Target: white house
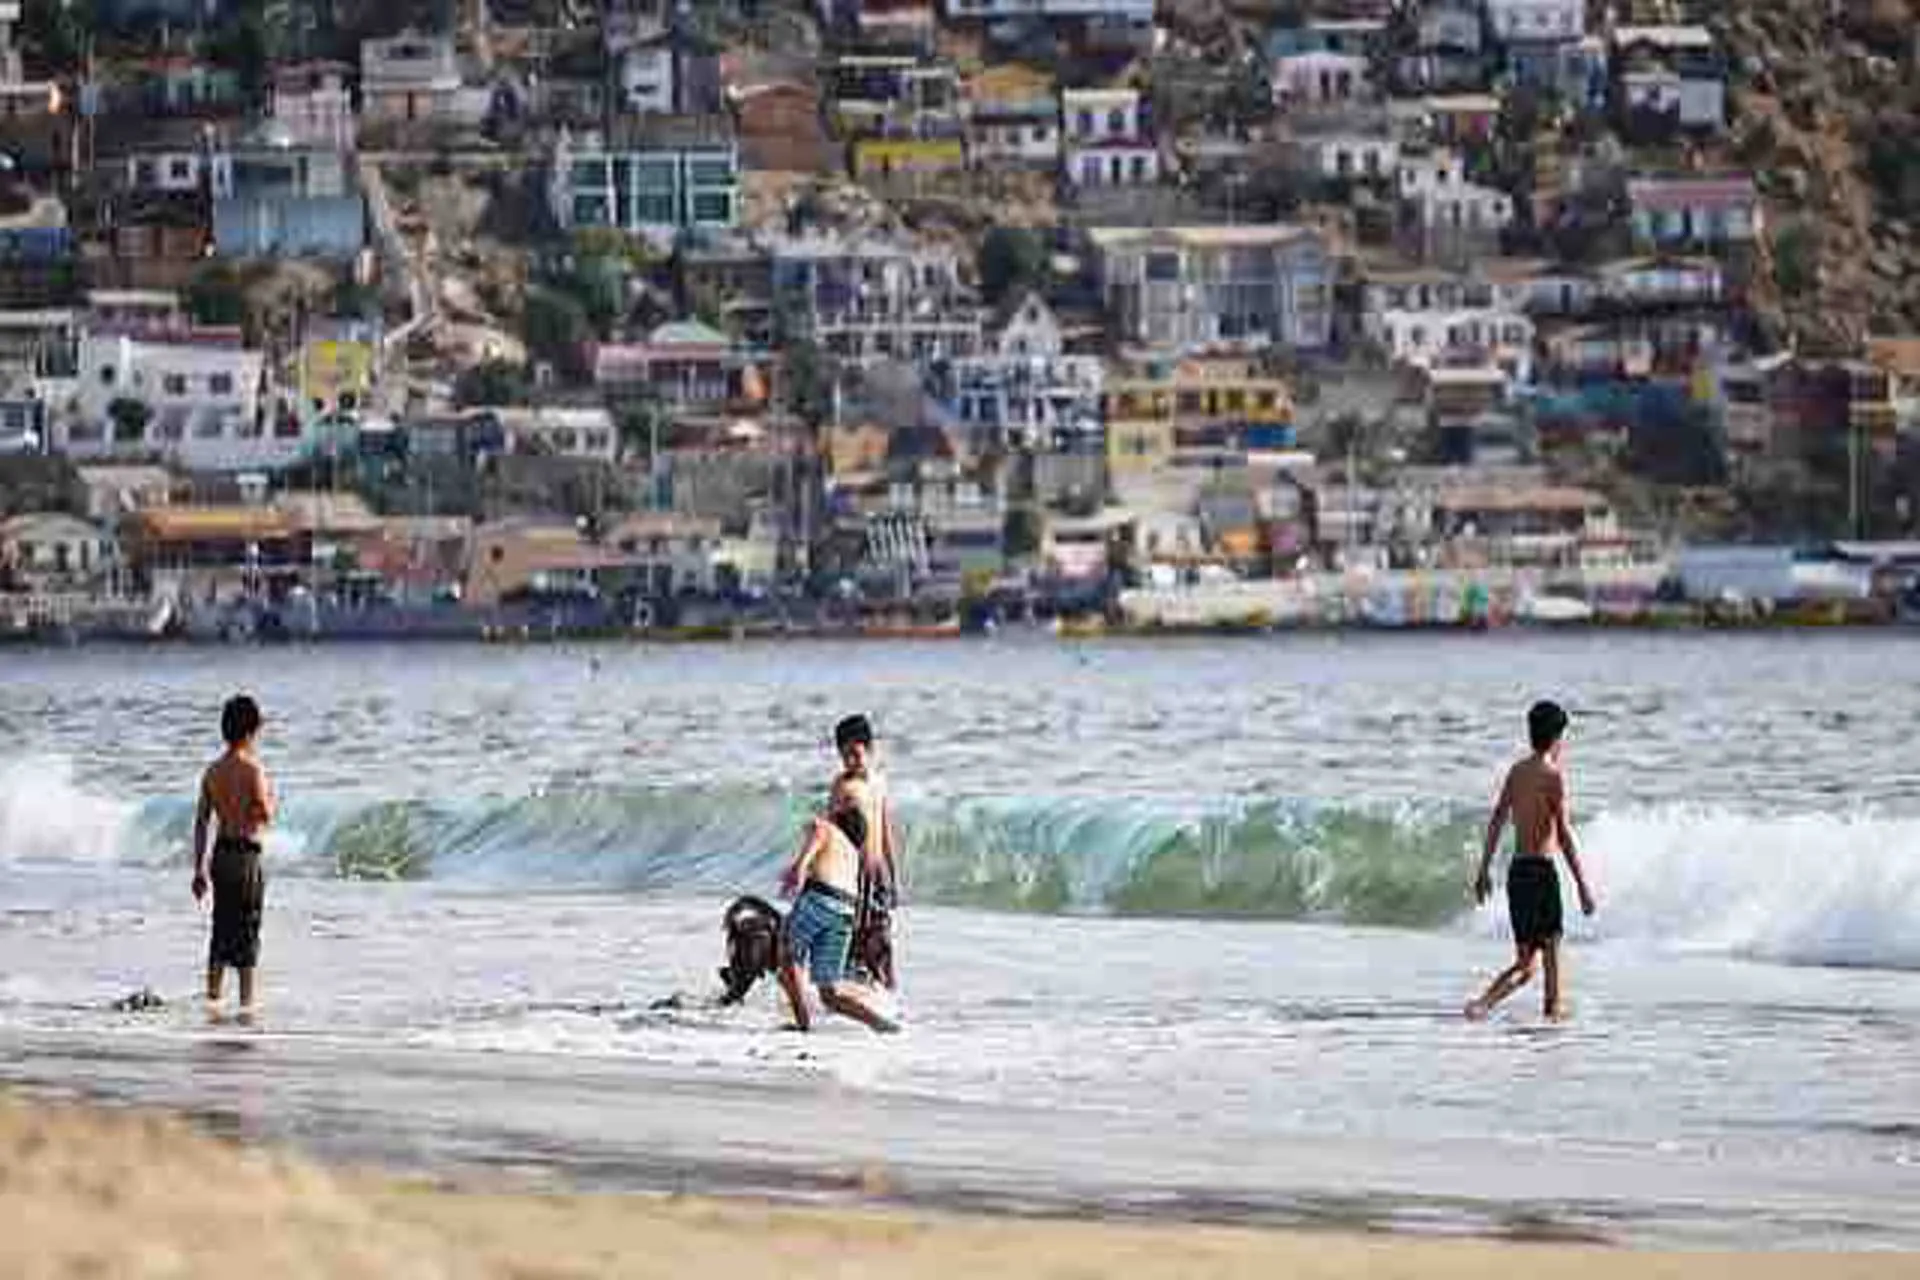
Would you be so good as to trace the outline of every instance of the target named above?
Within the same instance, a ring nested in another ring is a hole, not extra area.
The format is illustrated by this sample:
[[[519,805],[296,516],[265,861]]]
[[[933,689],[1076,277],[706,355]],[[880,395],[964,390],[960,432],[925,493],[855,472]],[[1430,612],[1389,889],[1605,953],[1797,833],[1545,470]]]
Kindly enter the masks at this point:
[[[268,113],[285,128],[295,144],[342,151],[353,149],[356,137],[356,118],[347,81],[348,67],[332,62],[308,62],[279,67],[272,73]]]
[[[1374,97],[1371,60],[1365,56],[1327,52],[1311,52],[1274,58],[1271,76],[1274,103],[1279,109],[1342,107],[1369,101]]]
[[[1337,130],[1296,138],[1293,145],[1300,162],[1305,169],[1328,181],[1388,181],[1394,179],[1399,166],[1401,143],[1389,134],[1376,134],[1354,130]]]
[[[1487,15],[1495,37],[1504,44],[1535,42],[1565,43],[1581,39],[1585,35],[1586,0],[1486,0]]]
[[[616,34],[610,31],[607,41],[609,58],[623,109],[634,114],[673,113],[678,99],[677,61],[673,34],[663,25],[629,24],[627,29]]]
[[[1702,26],[1618,27],[1612,34],[1612,56],[1622,105],[1630,116],[1664,116],[1680,129],[1719,131],[1726,121],[1726,62],[1712,33]]]
[[[184,195],[210,194],[215,199],[229,198],[233,193],[233,157],[228,141],[216,135],[210,135],[199,144],[178,144],[138,149],[124,158],[124,182],[130,190],[145,194]]]
[[[1116,89],[1068,89],[1061,92],[1062,128],[1065,139],[1070,146],[1139,141],[1148,135],[1143,97],[1138,89],[1120,88]]]
[[[610,411],[602,406],[556,407],[526,407],[498,408],[489,410],[503,429],[509,450],[517,452],[613,462],[618,451],[618,435]]]
[[[1067,180],[1077,186],[1149,185],[1160,180],[1161,158],[1153,138],[1141,93],[1136,89],[1070,90],[1061,93],[1061,119]]]
[[[1105,366],[1099,356],[1068,355],[1056,315],[1038,295],[1028,295],[982,354],[953,361],[948,371],[947,402],[962,425],[981,437],[980,444],[1007,444],[1027,448],[1058,448],[1101,433],[1100,399]]]
[[[55,449],[77,458],[160,457],[189,470],[216,471],[271,469],[287,465],[303,454],[304,429],[295,417],[275,413],[262,352],[242,348],[233,337],[144,339],[130,334],[94,334],[82,343],[79,371],[68,397],[53,407]]]
[[[1443,149],[1427,153],[1403,153],[1399,159],[1396,185],[1401,198],[1417,208],[1423,228],[1439,231],[1465,231],[1497,233],[1511,224],[1514,214],[1512,197],[1502,190],[1467,181],[1463,159],[1455,152]]]
[[[117,544],[104,529],[88,521],[63,513],[28,513],[0,522],[0,581],[24,590],[39,592],[79,590],[96,584],[113,572],[118,562]]]
[[[406,32],[396,36],[364,40],[361,45],[361,117],[363,122],[432,122],[460,125],[476,125],[488,110],[490,95],[485,88],[465,86],[453,37]]]
[[[1429,369],[1469,358],[1491,360],[1513,379],[1524,384],[1532,379],[1534,322],[1519,313],[1495,308],[1473,308],[1456,310],[1392,310],[1381,313],[1377,319],[1381,340],[1396,362]]]

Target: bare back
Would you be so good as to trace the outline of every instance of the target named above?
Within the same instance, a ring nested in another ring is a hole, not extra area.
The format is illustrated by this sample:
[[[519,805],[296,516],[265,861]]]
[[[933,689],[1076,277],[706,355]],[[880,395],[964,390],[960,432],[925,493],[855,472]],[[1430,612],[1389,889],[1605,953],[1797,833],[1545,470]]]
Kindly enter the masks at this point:
[[[201,804],[203,811],[210,810],[218,825],[218,832],[222,837],[256,840],[273,821],[274,801],[271,786],[258,760],[243,752],[229,751],[207,769],[203,779]]]
[[[1514,829],[1517,855],[1551,857],[1563,852],[1561,832],[1566,821],[1566,792],[1564,776],[1558,767],[1542,755],[1531,755],[1517,762],[1508,773],[1504,789],[1504,797]]]

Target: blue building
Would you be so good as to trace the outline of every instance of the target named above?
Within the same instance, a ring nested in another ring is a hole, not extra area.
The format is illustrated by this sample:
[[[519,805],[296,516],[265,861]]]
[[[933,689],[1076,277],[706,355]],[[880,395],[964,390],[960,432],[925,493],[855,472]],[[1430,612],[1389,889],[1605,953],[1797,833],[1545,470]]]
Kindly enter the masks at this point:
[[[215,250],[222,257],[313,257],[343,259],[357,255],[367,242],[365,202],[343,153],[297,144],[286,127],[270,120],[248,133],[233,150],[230,180],[216,194],[213,211]]]

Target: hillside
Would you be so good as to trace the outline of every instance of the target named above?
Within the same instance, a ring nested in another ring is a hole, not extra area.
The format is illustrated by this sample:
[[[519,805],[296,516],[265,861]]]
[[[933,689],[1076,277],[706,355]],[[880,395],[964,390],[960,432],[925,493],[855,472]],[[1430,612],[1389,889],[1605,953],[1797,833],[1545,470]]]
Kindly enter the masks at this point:
[[[1920,0],[1730,0],[1711,21],[1727,44],[1734,70],[1730,105],[1734,156],[1753,167],[1768,200],[1767,266],[1756,302],[1780,335],[1811,349],[1851,349],[1864,335],[1920,331],[1920,74]]]

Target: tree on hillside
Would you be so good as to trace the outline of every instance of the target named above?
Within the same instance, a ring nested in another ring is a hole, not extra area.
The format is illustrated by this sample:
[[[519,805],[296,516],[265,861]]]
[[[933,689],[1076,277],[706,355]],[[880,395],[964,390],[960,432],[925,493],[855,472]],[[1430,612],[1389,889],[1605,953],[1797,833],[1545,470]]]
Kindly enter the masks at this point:
[[[1049,264],[1049,249],[1039,233],[1026,228],[995,226],[983,238],[979,252],[977,266],[983,297],[990,306],[998,306],[1028,291],[1044,288]]]
[[[530,379],[524,366],[507,360],[490,360],[462,371],[454,384],[454,399],[461,407],[514,405],[526,403],[531,393]]]
[[[121,397],[113,400],[108,407],[108,416],[113,423],[115,444],[137,444],[144,439],[145,431],[152,415],[151,410],[145,402],[129,397]]]
[[[242,325],[245,317],[245,284],[237,268],[230,262],[214,261],[197,272],[185,291],[185,302],[189,314],[196,324],[208,326],[235,327]]]
[[[527,290],[522,318],[522,332],[529,351],[538,358],[550,362],[572,376],[581,372],[584,358],[583,348],[595,335],[585,304],[576,295],[546,286],[534,285]]]

